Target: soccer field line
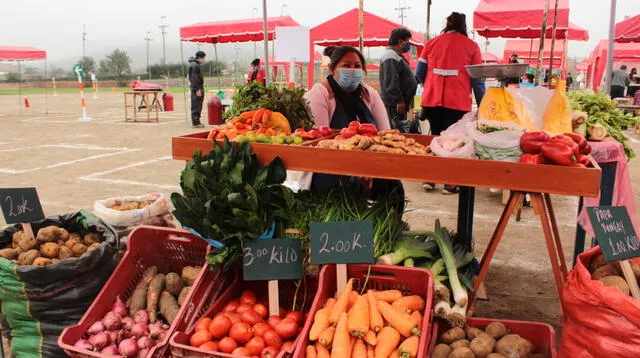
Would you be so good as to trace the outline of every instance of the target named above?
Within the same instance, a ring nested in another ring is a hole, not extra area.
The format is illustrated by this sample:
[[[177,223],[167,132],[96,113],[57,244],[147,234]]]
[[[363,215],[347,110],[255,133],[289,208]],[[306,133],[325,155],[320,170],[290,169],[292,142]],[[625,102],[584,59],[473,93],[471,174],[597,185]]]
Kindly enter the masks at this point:
[[[81,181],[90,181],[104,183],[114,185],[128,185],[143,186],[163,190],[181,190],[180,186],[172,185],[168,185],[151,183],[133,180],[119,179],[102,178],[103,176],[129,169],[147,165],[169,160],[173,160],[171,156],[164,156],[144,161],[133,163],[115,168],[82,176],[77,179]]]

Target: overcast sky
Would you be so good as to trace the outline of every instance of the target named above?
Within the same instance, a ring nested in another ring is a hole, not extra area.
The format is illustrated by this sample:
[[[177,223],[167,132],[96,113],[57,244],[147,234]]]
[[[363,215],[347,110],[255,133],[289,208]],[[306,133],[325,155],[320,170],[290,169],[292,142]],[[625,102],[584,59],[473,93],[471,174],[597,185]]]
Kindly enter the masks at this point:
[[[159,63],[162,57],[162,40],[159,27],[161,16],[166,16],[167,30],[167,56],[170,62],[180,61],[178,28],[196,22],[236,19],[252,17],[255,8],[262,12],[262,0],[246,0],[170,1],[166,0],[144,1],[122,0],[99,1],[39,0],[18,0],[14,1],[3,1],[0,25],[0,45],[25,45],[38,47],[47,50],[51,65],[66,67],[82,56],[82,26],[86,23],[87,39],[87,55],[99,59],[115,48],[120,48],[131,54],[134,68],[144,68],[146,60],[146,31],[151,31],[151,63]],[[599,40],[607,37],[610,0],[571,0],[570,20],[590,31],[590,42],[570,42],[569,53],[570,57],[586,57]],[[358,0],[267,0],[269,16],[278,16],[283,10],[303,25],[312,27],[348,10],[358,6]],[[398,11],[394,10],[400,4],[411,8],[406,12],[405,25],[415,30],[424,32],[426,25],[426,0],[364,0],[365,10],[400,23]],[[465,12],[471,28],[472,14],[479,0],[432,0],[432,33],[443,26],[445,17],[452,11]],[[640,13],[640,0],[618,0],[617,22],[626,16]],[[221,59],[229,60],[234,57],[233,44],[219,45]],[[504,41],[500,39],[492,39],[488,49],[501,57]],[[242,45],[241,57],[253,57],[253,44]],[[197,48],[192,44],[185,44],[185,56],[192,54]],[[201,49],[213,56],[212,45],[202,45]]]

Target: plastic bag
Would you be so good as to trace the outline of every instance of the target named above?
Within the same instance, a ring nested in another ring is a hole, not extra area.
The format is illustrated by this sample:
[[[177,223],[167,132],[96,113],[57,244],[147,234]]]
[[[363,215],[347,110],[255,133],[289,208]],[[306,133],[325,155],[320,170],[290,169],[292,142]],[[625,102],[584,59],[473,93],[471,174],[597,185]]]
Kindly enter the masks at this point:
[[[554,93],[545,111],[543,118],[544,126],[544,130],[552,134],[560,134],[569,132],[572,132],[571,114],[572,114],[571,104],[566,94],[566,83],[564,80],[560,80],[555,88]]]
[[[518,110],[525,110],[533,122],[536,130],[542,130],[544,126],[543,116],[554,92],[554,91],[539,85],[538,87],[528,88],[509,87],[508,90],[513,96],[522,102],[524,106],[518,108]]]
[[[565,317],[559,356],[566,358],[597,358],[608,357],[625,358],[640,357],[640,302],[629,296],[624,295],[616,288],[604,286],[601,282],[591,279],[591,275],[588,270],[589,264],[594,257],[601,253],[600,247],[596,247],[579,255],[575,267],[569,274],[562,292],[562,299]],[[634,259],[635,262],[640,263],[639,259]]]
[[[536,125],[530,117],[524,103],[519,99],[513,96],[507,88],[499,87],[489,87],[478,108],[478,120],[488,120],[507,123],[513,123],[523,127],[528,130],[537,130]]]
[[[130,227],[145,224],[150,224],[153,217],[162,217],[171,213],[171,207],[168,199],[163,194],[157,193],[152,193],[140,196],[128,196],[116,197],[100,200],[94,202],[94,213],[109,225],[120,227]],[[122,211],[111,209],[114,205],[121,205],[132,201],[139,202],[152,202],[147,206],[141,209],[127,210]]]
[[[476,156],[480,159],[492,160],[509,161],[517,162],[522,154],[520,147],[520,138],[525,129],[513,123],[500,122],[484,120],[478,120],[474,125],[469,128],[469,137],[473,140]],[[506,128],[502,130],[486,133],[484,133],[477,129],[484,125],[485,126]]]
[[[295,171],[286,170],[286,179],[283,185],[295,192],[306,190],[310,189],[313,177],[313,172]]]
[[[468,131],[472,127],[476,112],[469,112],[463,116],[460,120],[441,133],[440,136],[435,137],[430,144],[430,149],[436,156],[462,158],[474,158],[475,156],[473,141],[468,135]]]

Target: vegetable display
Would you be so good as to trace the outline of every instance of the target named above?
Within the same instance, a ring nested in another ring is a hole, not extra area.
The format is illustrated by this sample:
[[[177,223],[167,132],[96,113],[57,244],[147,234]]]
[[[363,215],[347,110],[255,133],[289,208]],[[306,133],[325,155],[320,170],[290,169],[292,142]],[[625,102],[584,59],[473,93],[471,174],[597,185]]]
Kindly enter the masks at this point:
[[[108,207],[113,210],[122,211],[134,210],[138,209],[142,209],[147,207],[154,203],[154,200],[140,201],[133,200],[131,201],[117,201]]]
[[[268,358],[275,358],[281,351],[288,350],[293,344],[304,322],[304,316],[299,312],[281,310],[280,315],[268,317],[267,302],[258,300],[254,292],[246,289],[238,298],[227,303],[223,310],[212,317],[202,317],[195,324],[194,331],[189,338],[189,345],[211,352],[219,352],[241,356],[258,356]]]
[[[552,137],[544,132],[529,132],[522,135],[520,141],[520,147],[524,153],[520,158],[519,162],[527,164],[547,164],[578,167],[591,167],[592,163],[587,156],[591,151],[591,147],[583,136],[575,133],[566,133]]]
[[[307,357],[366,357],[383,358],[395,356],[405,358],[413,358],[417,356],[421,331],[422,318],[425,308],[425,300],[418,295],[405,296],[398,290],[379,291],[369,290],[365,293],[360,294],[353,289],[353,279],[350,279],[342,291],[334,298],[328,299],[323,308],[319,309],[315,314],[309,334],[309,345],[305,348]]]
[[[222,126],[211,129],[207,138],[220,140],[226,137],[231,141],[241,136],[250,138],[258,136],[273,136],[282,134],[287,135],[291,133],[291,128],[287,119],[280,112],[273,112],[264,108],[245,112],[229,120]]]
[[[623,276],[619,261],[611,262],[607,263],[601,253],[590,262],[589,271],[591,274],[591,279],[602,282],[606,286],[617,288],[624,295],[630,295],[630,288]],[[633,261],[629,260],[635,279],[640,283],[640,265]]]
[[[413,138],[406,137],[397,130],[390,130],[376,131],[374,126],[369,124],[360,124],[356,121],[352,127],[351,123],[348,128],[343,129],[335,139],[326,139],[318,142],[317,147],[322,148],[348,150],[355,150],[403,154],[426,155],[430,152],[429,147],[419,143]]]
[[[80,234],[75,232],[69,233],[66,229],[55,226],[48,226],[38,230],[35,238],[26,234],[24,231],[18,231],[13,234],[11,246],[0,250],[0,257],[9,260],[19,265],[47,266],[72,257],[79,257],[88,251],[91,251],[97,248],[103,240],[102,234],[95,232],[87,233],[84,237]]]
[[[634,126],[640,119],[630,114],[626,114],[621,110],[617,108],[616,103],[604,92],[595,93],[589,90],[579,90],[577,91],[569,91],[568,95],[571,101],[573,109],[584,112],[587,116],[586,120],[587,130],[589,134],[588,139],[593,140],[602,140],[608,135],[612,137],[623,145],[628,159],[635,158],[635,153],[629,143],[629,139],[623,132],[626,128]]]

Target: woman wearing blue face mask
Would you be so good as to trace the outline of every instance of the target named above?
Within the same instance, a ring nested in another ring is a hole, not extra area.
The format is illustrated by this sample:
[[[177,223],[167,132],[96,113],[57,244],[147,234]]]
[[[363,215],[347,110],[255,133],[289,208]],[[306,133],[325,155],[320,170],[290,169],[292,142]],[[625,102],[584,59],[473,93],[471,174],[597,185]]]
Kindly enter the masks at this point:
[[[357,49],[349,46],[343,46],[337,47],[331,46],[324,49],[324,55],[330,58],[329,68],[330,72],[326,79],[315,85],[305,96],[309,103],[316,127],[323,126],[328,126],[333,129],[347,128],[351,121],[374,124],[378,130],[390,129],[390,125],[386,110],[381,98],[377,91],[362,81],[365,68],[365,59]],[[404,192],[401,182],[396,180],[374,179],[370,188],[372,200],[385,193],[393,193],[397,199],[397,210],[404,210]],[[361,185],[364,189],[365,183],[360,178],[314,173],[311,185],[313,189],[324,189],[337,185]]]

